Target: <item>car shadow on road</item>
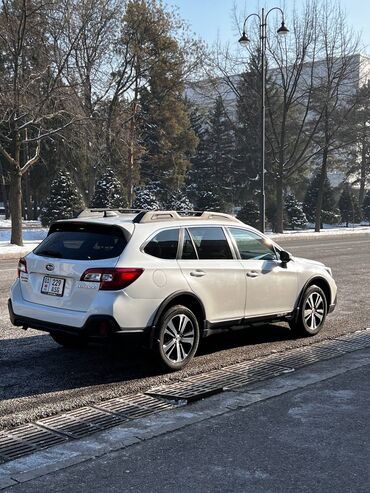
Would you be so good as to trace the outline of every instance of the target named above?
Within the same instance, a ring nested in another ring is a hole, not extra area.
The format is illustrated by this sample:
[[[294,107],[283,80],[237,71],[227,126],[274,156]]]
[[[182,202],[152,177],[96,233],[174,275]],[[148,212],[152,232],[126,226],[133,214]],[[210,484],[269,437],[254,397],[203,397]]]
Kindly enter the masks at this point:
[[[251,346],[254,348],[258,345],[264,345],[297,339],[286,324],[267,324],[256,326],[234,328],[226,331],[215,332],[212,336],[206,338],[201,341],[198,351],[198,355],[204,355],[226,350]]]
[[[152,363],[149,351],[137,346],[128,346],[121,342],[113,344],[92,344],[82,349],[66,349],[54,342],[49,335],[36,335],[38,336],[13,339],[0,340],[0,400],[31,396],[38,394],[111,383],[143,378],[156,375],[160,372]]]
[[[128,382],[145,378],[159,376],[164,373],[156,364],[149,350],[138,345],[126,344],[122,341],[111,344],[92,344],[82,349],[67,349],[59,346],[47,335],[36,335],[38,336],[0,340],[0,412],[1,410],[1,401],[60,391],[110,384]],[[198,353],[192,364],[174,378],[185,375],[190,368],[192,374],[197,365],[202,372],[205,359],[212,364],[213,356],[218,359],[217,353],[235,348],[248,349],[257,345],[290,340],[292,337],[288,328],[277,325],[267,325],[214,335],[202,340]]]

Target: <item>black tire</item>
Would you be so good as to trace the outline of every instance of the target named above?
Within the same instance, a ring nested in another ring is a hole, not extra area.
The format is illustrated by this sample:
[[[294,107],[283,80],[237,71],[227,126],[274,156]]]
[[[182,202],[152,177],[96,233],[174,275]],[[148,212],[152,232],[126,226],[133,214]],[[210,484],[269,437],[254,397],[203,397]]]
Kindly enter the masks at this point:
[[[50,333],[51,336],[55,342],[64,347],[72,349],[80,349],[86,346],[87,342],[86,338],[83,337],[79,335],[68,334],[64,333]]]
[[[154,349],[161,366],[168,370],[175,371],[180,370],[186,366],[192,359],[197,350],[199,344],[200,332],[198,320],[192,311],[185,306],[177,305],[168,309],[161,317],[157,326]]]
[[[299,308],[299,312],[296,320],[288,322],[291,328],[298,336],[313,336],[319,333],[324,324],[327,313],[327,300],[325,294],[321,288],[315,285],[311,285],[306,290],[303,295]]]

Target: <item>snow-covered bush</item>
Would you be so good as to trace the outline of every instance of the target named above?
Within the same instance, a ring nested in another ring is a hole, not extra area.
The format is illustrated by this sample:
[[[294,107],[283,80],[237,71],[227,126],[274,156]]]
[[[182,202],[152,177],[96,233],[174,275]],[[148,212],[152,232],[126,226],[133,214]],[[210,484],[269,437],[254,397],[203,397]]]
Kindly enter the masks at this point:
[[[304,229],[306,226],[308,221],[303,209],[302,203],[297,201],[295,197],[291,192],[285,196],[285,208],[287,219],[288,224],[293,230],[297,228],[300,229]]]
[[[100,208],[122,208],[127,207],[127,199],[123,187],[112,169],[108,168],[96,183],[95,193],[91,202],[91,207]]]
[[[135,193],[135,199],[133,205],[133,207],[137,209],[150,210],[156,210],[161,209],[161,204],[158,198],[159,194],[158,186],[154,183],[147,186],[136,187],[134,191]]]
[[[60,219],[66,219],[73,218],[76,213],[83,209],[83,201],[82,197],[74,183],[70,175],[67,171],[62,170],[57,173],[56,178],[52,181],[49,194],[41,211],[41,222],[43,226],[47,226],[54,221]]]
[[[260,213],[259,208],[255,202],[251,200],[245,203],[245,204],[240,210],[237,215],[237,219],[238,219],[247,224],[257,228],[259,225],[259,215]]]
[[[166,205],[166,209],[180,211],[190,211],[194,210],[194,206],[184,192],[180,190],[175,191],[170,197],[168,202]]]

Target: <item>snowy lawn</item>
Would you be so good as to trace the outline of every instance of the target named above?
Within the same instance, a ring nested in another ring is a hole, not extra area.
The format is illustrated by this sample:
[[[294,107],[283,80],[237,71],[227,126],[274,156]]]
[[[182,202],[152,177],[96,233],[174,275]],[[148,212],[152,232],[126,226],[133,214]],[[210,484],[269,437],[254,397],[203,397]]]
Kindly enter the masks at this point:
[[[8,241],[0,241],[0,259],[3,258],[7,259],[18,258],[25,255],[34,249],[41,241],[34,242],[36,241],[24,241],[24,246],[11,245]]]
[[[28,241],[40,241],[46,237],[48,229],[46,228],[34,228],[30,229],[23,229],[23,240]],[[9,229],[0,229],[0,242],[5,242],[5,241],[9,242],[11,237],[11,230]]]
[[[22,223],[24,228],[41,228],[41,222],[37,220],[33,221],[22,220],[24,221]],[[4,219],[4,216],[0,216],[0,228],[11,228],[11,220],[9,219]]]
[[[316,233],[314,229],[294,230],[284,231],[284,233],[272,233],[272,231],[265,233],[273,238],[279,238],[300,237],[311,236],[309,237],[317,236],[317,237],[329,235],[338,235],[357,234],[370,233],[370,226],[355,225],[354,227],[333,227],[325,229],[321,229],[320,233]]]

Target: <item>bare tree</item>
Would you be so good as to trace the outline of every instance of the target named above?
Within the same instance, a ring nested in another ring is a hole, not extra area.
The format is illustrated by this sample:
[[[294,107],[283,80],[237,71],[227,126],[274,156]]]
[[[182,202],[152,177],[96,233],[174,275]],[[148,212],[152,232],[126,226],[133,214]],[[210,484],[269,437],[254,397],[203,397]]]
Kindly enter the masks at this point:
[[[319,32],[321,53],[320,72],[315,79],[315,96],[314,109],[320,113],[321,121],[314,139],[316,146],[320,151],[320,176],[315,216],[315,231],[319,233],[321,226],[321,214],[325,180],[327,175],[329,159],[337,157],[350,145],[354,143],[353,132],[346,132],[349,116],[358,102],[354,97],[357,87],[361,84],[360,65],[360,56],[357,52],[359,47],[359,37],[347,25],[345,15],[339,4],[328,0],[323,3],[319,12],[318,32]]]
[[[19,2],[3,0],[0,12],[0,51],[6,54],[5,68],[0,89],[0,151],[10,168],[10,186],[9,199],[12,224],[11,243],[22,245],[22,177],[39,161],[42,150],[42,142],[71,124],[74,119],[68,102],[69,92],[62,78],[62,72],[81,33],[76,33],[75,42],[70,44],[66,50],[63,46],[62,40],[72,12],[67,0],[63,3],[23,0]]]
[[[342,94],[357,85],[353,75],[356,71],[354,55],[358,46],[358,37],[349,31],[345,24],[343,15],[338,5],[325,0],[321,4],[318,0],[307,1],[300,11],[296,10],[286,14],[286,20],[290,30],[289,34],[282,39],[276,35],[275,29],[271,28],[268,37],[267,49],[268,53],[267,61],[269,78],[266,95],[267,103],[267,171],[275,189],[276,216],[275,227],[278,232],[283,232],[284,193],[288,183],[296,176],[297,172],[305,169],[319,157],[323,155],[325,147],[334,150],[334,140],[345,120],[345,114],[330,129],[330,146],[322,138],[324,122],[340,103]],[[211,85],[214,92],[224,97],[225,104],[229,104],[231,91],[236,99],[241,98],[239,84],[242,79],[240,73],[245,71],[245,57],[239,52],[236,57],[229,48],[222,50],[218,46],[213,54],[206,86],[208,91]],[[252,31],[248,36],[252,41],[248,49],[251,59],[260,61],[260,53],[258,25],[250,26]],[[319,89],[323,92],[324,85],[327,89],[326,98],[318,98]],[[261,75],[261,61],[256,64]],[[332,40],[336,39],[335,46],[331,48]],[[324,68],[332,65],[331,71]],[[234,107],[230,112],[233,119]]]

